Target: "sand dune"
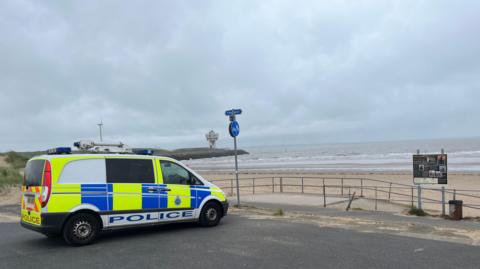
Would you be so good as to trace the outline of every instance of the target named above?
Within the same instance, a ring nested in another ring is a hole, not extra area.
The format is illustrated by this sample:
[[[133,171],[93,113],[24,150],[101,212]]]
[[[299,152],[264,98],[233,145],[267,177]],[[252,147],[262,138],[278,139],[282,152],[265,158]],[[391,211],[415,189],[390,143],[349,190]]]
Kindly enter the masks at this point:
[[[5,167],[9,167],[9,165],[6,161],[6,157],[4,156],[0,156],[0,168]]]

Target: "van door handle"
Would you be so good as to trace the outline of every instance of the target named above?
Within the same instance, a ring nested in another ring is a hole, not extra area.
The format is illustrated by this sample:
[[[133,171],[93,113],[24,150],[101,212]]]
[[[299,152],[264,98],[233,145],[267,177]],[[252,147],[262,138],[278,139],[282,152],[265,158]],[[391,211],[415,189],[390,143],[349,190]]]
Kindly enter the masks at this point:
[[[165,189],[160,189],[160,191],[163,191],[168,192],[172,190],[169,188],[163,188]]]
[[[153,187],[148,187],[147,190],[148,193],[155,193],[159,191],[155,188]]]

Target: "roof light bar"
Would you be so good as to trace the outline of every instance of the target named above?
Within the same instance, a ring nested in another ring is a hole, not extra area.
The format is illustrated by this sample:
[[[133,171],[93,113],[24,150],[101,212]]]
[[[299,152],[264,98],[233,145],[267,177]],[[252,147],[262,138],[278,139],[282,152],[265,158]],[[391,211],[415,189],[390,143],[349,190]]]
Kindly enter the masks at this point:
[[[140,155],[153,155],[153,150],[151,149],[135,149],[134,151],[133,149],[133,153]]]
[[[48,155],[59,154],[70,154],[71,152],[71,148],[69,147],[58,147],[56,148],[48,149],[47,152]]]

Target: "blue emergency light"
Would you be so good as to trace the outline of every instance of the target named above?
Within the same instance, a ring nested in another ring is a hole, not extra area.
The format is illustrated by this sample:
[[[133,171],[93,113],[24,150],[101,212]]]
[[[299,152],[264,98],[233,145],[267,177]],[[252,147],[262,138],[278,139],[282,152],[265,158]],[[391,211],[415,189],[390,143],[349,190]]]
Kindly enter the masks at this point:
[[[133,153],[140,155],[153,155],[153,150],[151,149],[137,149],[132,151],[135,152]]]
[[[47,154],[49,155],[58,154],[70,154],[71,152],[71,148],[69,147],[56,147],[58,148],[54,148],[47,150]]]

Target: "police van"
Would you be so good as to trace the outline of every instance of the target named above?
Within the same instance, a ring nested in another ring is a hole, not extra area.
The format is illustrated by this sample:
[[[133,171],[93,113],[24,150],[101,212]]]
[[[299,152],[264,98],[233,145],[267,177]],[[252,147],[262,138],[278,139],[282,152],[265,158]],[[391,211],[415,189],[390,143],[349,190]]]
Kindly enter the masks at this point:
[[[93,242],[101,230],[176,222],[197,222],[203,226],[216,226],[227,213],[228,203],[223,191],[181,163],[171,158],[147,155],[131,154],[107,154],[103,153],[87,154],[71,154],[71,148],[56,148],[45,155],[34,157],[27,162],[22,189],[21,212],[21,226],[51,236],[62,235],[65,241],[72,245],[85,245]]]

